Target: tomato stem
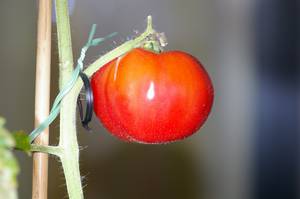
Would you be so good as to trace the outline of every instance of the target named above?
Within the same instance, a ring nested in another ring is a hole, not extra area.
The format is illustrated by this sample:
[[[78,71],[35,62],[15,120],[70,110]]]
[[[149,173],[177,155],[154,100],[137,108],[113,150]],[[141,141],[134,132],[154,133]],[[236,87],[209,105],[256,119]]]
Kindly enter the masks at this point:
[[[60,158],[65,176],[68,194],[70,199],[83,199],[83,195],[80,172],[79,167],[79,148],[77,139],[76,124],[75,126],[76,116],[76,102],[77,96],[71,90],[63,99],[61,102],[60,117],[60,131],[59,146],[61,150]],[[68,0],[56,0],[56,8],[57,30],[58,41],[59,57],[59,78],[60,88],[62,88],[69,80],[73,71],[73,59],[71,38],[70,23],[68,9]]]
[[[94,73],[98,70],[104,65],[116,58],[119,57],[128,52],[134,48],[141,47],[143,47],[143,44],[148,40],[149,36],[158,33],[153,29],[152,24],[152,17],[148,15],[147,20],[147,26],[145,31],[139,36],[122,44],[116,48],[102,56],[95,61],[87,67],[88,68],[84,71],[88,77],[91,77],[93,73]],[[79,87],[80,86],[75,86],[75,87]],[[80,82],[82,86],[82,83]]]
[[[152,32],[153,31],[152,20],[152,16],[149,15],[147,18],[147,25],[145,33],[146,32]]]
[[[62,148],[58,146],[48,146],[44,145],[32,144],[31,147],[30,151],[35,152],[39,152],[46,153],[58,156],[61,156],[62,152]]]

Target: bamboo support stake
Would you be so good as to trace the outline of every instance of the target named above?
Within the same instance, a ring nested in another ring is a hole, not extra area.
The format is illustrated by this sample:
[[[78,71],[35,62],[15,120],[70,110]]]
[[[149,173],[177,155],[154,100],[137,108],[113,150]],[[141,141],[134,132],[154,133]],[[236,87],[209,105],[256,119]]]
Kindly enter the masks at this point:
[[[36,66],[35,109],[35,128],[49,115],[50,91],[50,74],[51,52],[51,24],[52,0],[39,0],[38,22],[37,39],[37,49]],[[35,152],[33,155],[33,170],[32,193],[32,199],[47,199],[48,175],[48,155],[45,153]],[[35,139],[35,144],[44,145],[48,145],[49,141],[49,129],[47,128]]]

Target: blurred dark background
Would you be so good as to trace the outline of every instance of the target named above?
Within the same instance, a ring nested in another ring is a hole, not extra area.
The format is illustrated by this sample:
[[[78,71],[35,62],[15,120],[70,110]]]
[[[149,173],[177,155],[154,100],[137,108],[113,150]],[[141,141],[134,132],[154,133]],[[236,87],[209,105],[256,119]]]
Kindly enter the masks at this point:
[[[215,100],[212,112],[208,120],[199,133],[183,141],[165,145],[145,145],[124,143],[109,135],[95,118],[92,125],[93,133],[86,133],[78,123],[80,144],[83,148],[81,152],[81,166],[85,195],[88,199],[153,199],[294,199],[299,198],[299,110],[299,83],[300,45],[299,0],[261,0],[115,0],[105,1],[88,0],[71,2],[71,20],[74,57],[78,57],[81,47],[85,42],[92,22],[98,24],[97,36],[104,36],[115,31],[119,32],[113,42],[107,41],[104,45],[94,48],[89,51],[86,63],[90,63],[101,55],[144,30],[147,15],[152,14],[156,29],[166,33],[169,43],[165,50],[179,49],[190,53],[199,58],[211,76],[215,89]],[[0,87],[2,91],[0,103],[0,115],[6,117],[9,129],[14,130],[22,129],[29,132],[33,129],[36,38],[37,1],[0,0]],[[54,158],[50,158],[49,199],[63,198],[67,195],[62,170],[59,162]],[[19,191],[21,199],[31,198],[31,158],[17,152],[22,168],[20,176]],[[52,100],[57,93],[58,72],[55,22],[53,24],[52,73]],[[51,127],[51,143],[57,143],[59,123],[56,121]]]

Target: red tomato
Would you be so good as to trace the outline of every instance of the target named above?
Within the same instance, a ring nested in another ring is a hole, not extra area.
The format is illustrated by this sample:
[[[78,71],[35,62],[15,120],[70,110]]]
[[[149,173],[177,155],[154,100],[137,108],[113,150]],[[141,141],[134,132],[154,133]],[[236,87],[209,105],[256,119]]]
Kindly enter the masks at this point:
[[[93,75],[91,82],[94,98],[94,109],[97,116],[108,130],[113,134],[123,140],[145,143],[163,143],[182,139],[196,132],[203,124],[207,118],[212,106],[214,96],[212,83],[207,73],[199,61],[192,56],[184,52],[176,51],[163,52],[158,54],[139,48],[137,48],[107,64]]]

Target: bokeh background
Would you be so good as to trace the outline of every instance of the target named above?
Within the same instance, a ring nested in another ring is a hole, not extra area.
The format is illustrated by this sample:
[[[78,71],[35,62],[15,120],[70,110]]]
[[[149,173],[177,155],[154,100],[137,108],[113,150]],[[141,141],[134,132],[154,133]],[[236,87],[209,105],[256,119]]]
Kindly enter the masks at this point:
[[[215,100],[212,112],[208,120],[198,133],[183,141],[165,145],[146,145],[123,143],[107,133],[95,118],[91,126],[94,133],[86,133],[78,123],[80,144],[83,148],[80,159],[86,198],[93,199],[227,199],[299,199],[299,85],[300,45],[299,0],[284,1],[280,0],[114,0],[104,1],[90,0],[80,1],[71,1],[71,23],[74,57],[78,57],[81,47],[85,42],[92,22],[98,24],[97,36],[103,36],[116,31],[120,34],[111,41],[107,41],[102,46],[94,48],[89,51],[86,63],[90,63],[101,55],[144,30],[147,15],[153,15],[155,28],[167,34],[168,44],[165,50],[178,49],[189,52],[200,59],[211,76],[215,89]],[[1,92],[0,115],[6,117],[8,128],[12,130],[22,129],[29,132],[33,129],[36,40],[37,1],[0,0],[0,86]],[[49,198],[54,199],[67,197],[61,165],[52,156],[49,165]],[[21,199],[31,198],[31,177],[32,167],[31,158],[21,153],[16,152],[22,168],[19,178],[19,193]],[[58,74],[55,23],[53,24],[52,73],[52,100],[57,93]],[[57,120],[51,127],[51,143],[57,143],[59,124]]]

